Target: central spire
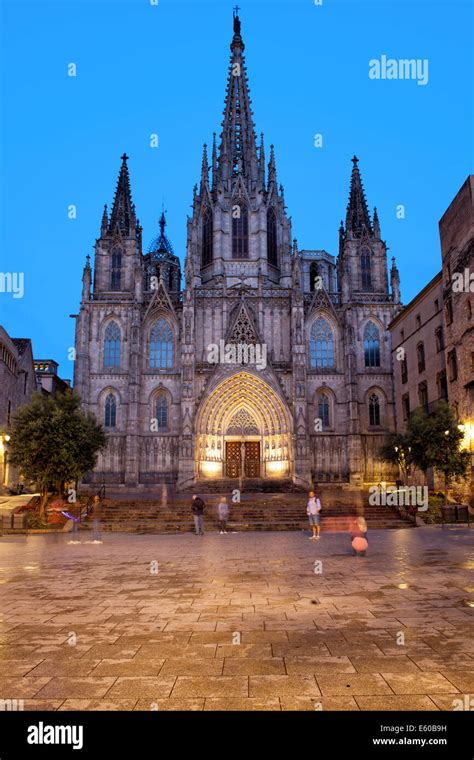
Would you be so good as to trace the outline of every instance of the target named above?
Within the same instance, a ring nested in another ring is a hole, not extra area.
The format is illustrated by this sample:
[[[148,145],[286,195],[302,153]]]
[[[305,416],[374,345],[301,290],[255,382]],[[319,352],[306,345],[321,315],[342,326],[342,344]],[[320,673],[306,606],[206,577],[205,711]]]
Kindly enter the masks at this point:
[[[258,180],[258,169],[256,139],[244,57],[243,52],[245,47],[241,34],[241,25],[237,6],[233,13],[233,38],[230,46],[231,52],[231,58],[226,93],[223,127],[219,152],[218,167],[219,178],[224,181],[236,179],[240,175],[246,183]]]

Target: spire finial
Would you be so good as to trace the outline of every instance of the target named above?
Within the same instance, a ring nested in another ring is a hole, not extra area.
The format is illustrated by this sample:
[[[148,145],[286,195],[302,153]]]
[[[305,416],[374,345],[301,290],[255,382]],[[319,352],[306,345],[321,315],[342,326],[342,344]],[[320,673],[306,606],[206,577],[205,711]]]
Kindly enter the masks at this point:
[[[351,178],[349,199],[346,216],[346,230],[356,238],[360,238],[364,229],[370,235],[372,235],[372,227],[359,169],[358,164],[359,159],[354,155],[352,159],[353,166]]]
[[[131,196],[129,172],[127,162],[128,157],[125,152],[121,157],[122,162],[119,174],[109,226],[109,232],[114,232],[118,227],[122,233],[127,236],[131,233],[136,222],[135,211]]]

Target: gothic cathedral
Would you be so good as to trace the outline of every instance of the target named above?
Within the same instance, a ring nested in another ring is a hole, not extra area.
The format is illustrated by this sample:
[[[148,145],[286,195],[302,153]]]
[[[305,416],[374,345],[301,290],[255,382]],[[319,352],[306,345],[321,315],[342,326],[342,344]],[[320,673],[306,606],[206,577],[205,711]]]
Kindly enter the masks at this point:
[[[366,484],[388,477],[377,451],[394,427],[394,397],[388,325],[400,308],[399,276],[393,259],[388,282],[386,246],[381,237],[377,211],[369,215],[356,156],[353,163],[345,225],[341,221],[337,258],[323,250],[299,250],[292,233],[272,145],[266,165],[263,134],[257,144],[252,114],[239,17],[235,15],[222,133],[218,145],[214,136],[210,165],[204,145],[200,183],[194,189],[192,216],[188,218],[184,290],[179,261],[166,234],[164,213],[160,220],[160,232],[143,254],[141,229],[131,195],[127,155],[123,156],[111,215],[105,207],[92,271],[88,257],[84,270],[82,298],[76,325],[76,355],[74,384],[86,410],[93,412],[107,430],[108,444],[85,482],[133,488],[152,488],[161,483],[173,483],[179,490],[206,485],[209,481],[263,483],[268,487],[308,487],[311,482]]]

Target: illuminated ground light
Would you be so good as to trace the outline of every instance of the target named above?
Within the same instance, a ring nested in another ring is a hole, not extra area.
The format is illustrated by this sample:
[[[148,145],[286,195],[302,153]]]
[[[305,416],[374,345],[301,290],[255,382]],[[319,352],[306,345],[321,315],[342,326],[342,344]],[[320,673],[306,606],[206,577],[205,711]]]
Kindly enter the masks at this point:
[[[400,589],[405,589],[409,588],[409,584],[407,583],[401,583],[396,586]]]
[[[288,471],[288,460],[283,460],[281,461],[271,461],[266,463],[266,469],[267,475],[280,475]]]
[[[221,474],[221,466],[222,468],[221,462],[203,461],[201,464],[201,471],[204,476],[209,478],[214,477]]]

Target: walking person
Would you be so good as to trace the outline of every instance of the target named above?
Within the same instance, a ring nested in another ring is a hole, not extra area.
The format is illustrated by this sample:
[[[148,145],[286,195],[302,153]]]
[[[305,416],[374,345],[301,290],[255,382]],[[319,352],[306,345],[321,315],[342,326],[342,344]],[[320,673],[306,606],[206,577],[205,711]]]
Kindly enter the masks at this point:
[[[93,508],[92,512],[93,516],[93,535],[94,537],[93,542],[99,544],[103,543],[101,536],[101,527],[102,507],[102,503],[100,497],[96,494],[93,499]]]
[[[191,506],[193,514],[195,526],[195,531],[196,535],[204,535],[204,516],[205,502],[198,496],[195,493],[192,498],[192,504]]]
[[[229,506],[227,501],[227,497],[223,496],[220,500],[218,506],[218,515],[220,534],[227,534],[227,524],[229,516]]]
[[[309,491],[309,499],[307,505],[307,514],[309,518],[309,522],[312,529],[312,536],[310,536],[310,540],[315,540],[320,539],[320,521],[321,503],[319,498],[316,498],[315,491]]]

